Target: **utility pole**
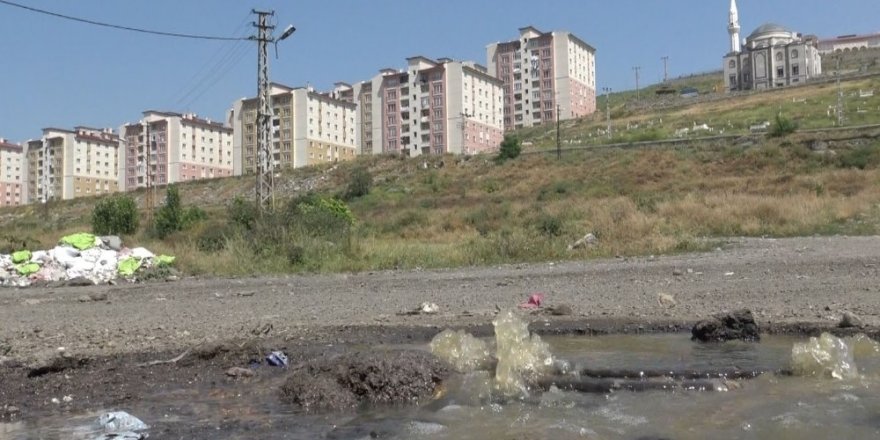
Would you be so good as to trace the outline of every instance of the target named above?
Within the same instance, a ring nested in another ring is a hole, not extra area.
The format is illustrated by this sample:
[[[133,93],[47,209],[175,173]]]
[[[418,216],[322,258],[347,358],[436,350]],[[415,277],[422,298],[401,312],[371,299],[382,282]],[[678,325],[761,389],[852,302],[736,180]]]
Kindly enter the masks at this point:
[[[261,214],[268,207],[274,208],[274,156],[271,144],[271,125],[273,113],[270,101],[268,57],[268,43],[276,44],[290,36],[296,29],[292,26],[288,26],[279,38],[275,39],[272,33],[275,28],[274,24],[269,24],[269,17],[274,16],[274,11],[259,11],[253,8],[252,13],[257,15],[258,20],[252,24],[258,30],[258,34],[249,38],[258,42],[258,106],[256,119],[257,131],[256,174],[257,178],[256,187],[256,203]]]
[[[837,109],[836,107],[837,125],[838,127],[842,126],[844,122],[843,95],[841,84],[840,63],[840,56],[837,56],[836,59],[836,73],[835,73],[837,81]]]
[[[640,74],[641,66],[635,66],[632,68],[635,73],[635,77],[637,94],[637,101],[640,101],[640,90],[639,86]]]
[[[556,109],[556,138],[557,156],[557,160],[561,160],[561,151],[560,130],[560,120],[561,122],[560,113],[560,106],[557,102]]]
[[[609,140],[612,136],[611,129],[611,124],[610,101],[610,93],[613,89],[609,87],[603,87],[602,91],[603,90],[605,94],[606,117],[607,125],[606,134]]]
[[[151,173],[151,149],[152,143],[150,139],[149,122],[145,121],[142,121],[142,131],[144,138],[143,147],[144,145],[145,163],[145,180],[146,190],[145,197],[146,221],[148,225],[153,225],[153,214],[155,203],[154,191]]]
[[[466,155],[468,154],[466,140],[466,132],[467,118],[474,116],[466,111],[460,113],[461,121],[461,138],[462,136],[461,145],[461,150],[462,154]]]
[[[665,84],[668,80],[668,62],[669,58],[668,56],[664,56],[660,59],[662,59],[664,66],[664,74],[663,81]]]

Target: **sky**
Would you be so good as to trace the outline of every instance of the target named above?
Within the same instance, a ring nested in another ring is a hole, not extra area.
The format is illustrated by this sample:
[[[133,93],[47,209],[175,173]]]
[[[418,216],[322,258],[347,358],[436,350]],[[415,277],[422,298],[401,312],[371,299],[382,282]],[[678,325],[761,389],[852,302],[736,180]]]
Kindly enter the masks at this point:
[[[486,44],[518,38],[518,28],[530,25],[544,31],[568,30],[597,49],[597,88],[610,87],[616,91],[636,88],[633,66],[641,66],[641,85],[659,82],[663,77],[663,56],[669,56],[669,77],[720,69],[722,56],[729,50],[727,27],[729,0],[337,0],[307,1],[257,0],[9,0],[52,12],[121,25],[170,32],[224,36],[248,36],[253,34],[251,8],[274,10],[279,32],[290,23],[298,29],[291,37],[278,45],[278,58],[270,47],[270,80],[291,86],[311,85],[320,91],[328,90],[338,81],[352,83],[371,78],[382,68],[405,68],[406,58],[416,55],[474,61],[486,65]],[[127,122],[136,122],[147,109],[192,113],[222,121],[235,99],[256,95],[256,43],[180,39],[123,31],[60,19],[0,4],[0,137],[19,142],[39,138],[43,127],[71,128],[78,125],[116,128]],[[764,22],[777,22],[795,31],[827,37],[845,34],[880,32],[880,0],[738,0],[743,38]]]

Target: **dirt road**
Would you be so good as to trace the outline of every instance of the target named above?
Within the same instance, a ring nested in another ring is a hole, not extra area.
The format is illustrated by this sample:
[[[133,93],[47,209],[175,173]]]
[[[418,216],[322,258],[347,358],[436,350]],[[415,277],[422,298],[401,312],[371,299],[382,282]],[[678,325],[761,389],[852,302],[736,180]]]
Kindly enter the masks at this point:
[[[91,355],[172,351],[206,342],[267,336],[293,341],[328,338],[323,329],[345,326],[445,326],[489,323],[497,307],[514,307],[532,292],[545,292],[547,305],[570,304],[574,315],[557,318],[587,322],[593,319],[614,319],[632,322],[691,321],[722,310],[749,307],[760,322],[788,323],[801,322],[834,325],[843,311],[852,311],[870,325],[880,324],[880,237],[822,237],[782,239],[733,239],[722,249],[704,254],[571,262],[433,271],[391,272],[242,279],[185,279],[175,282],[78,288],[0,289],[0,343],[8,343],[9,356],[24,359],[64,347],[70,352]],[[440,313],[429,316],[402,316],[398,314],[426,301],[438,304]],[[658,293],[673,295],[675,305],[659,304]]]

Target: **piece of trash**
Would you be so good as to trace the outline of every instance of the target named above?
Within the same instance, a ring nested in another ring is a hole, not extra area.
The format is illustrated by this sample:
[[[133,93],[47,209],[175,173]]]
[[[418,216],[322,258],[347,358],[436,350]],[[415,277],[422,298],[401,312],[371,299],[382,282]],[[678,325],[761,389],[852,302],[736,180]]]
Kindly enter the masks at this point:
[[[58,398],[54,398],[54,396],[50,401],[52,402],[50,403],[56,404],[60,404],[60,400]]]
[[[70,395],[65,395],[62,399],[63,402],[68,403],[73,401],[73,397]]]
[[[418,310],[423,314],[435,314],[439,312],[439,307],[437,304],[429,302],[422,302]]]
[[[288,358],[283,352],[279,351],[273,351],[266,357],[266,361],[267,361],[269,365],[279,367],[288,367]]]
[[[30,261],[32,257],[32,253],[26,249],[21,251],[13,252],[11,255],[13,264],[19,264],[24,263]]]
[[[662,307],[672,307],[677,304],[675,300],[673,295],[661,292],[657,294],[658,305]]]
[[[135,257],[129,257],[119,261],[117,270],[119,275],[125,277],[129,277],[133,276],[136,271],[140,268],[141,264],[141,260]]]
[[[60,241],[62,243],[73,247],[81,251],[92,248],[103,243],[92,234],[86,233],[77,233],[62,237]]]
[[[40,270],[40,265],[36,263],[27,263],[16,266],[16,269],[19,274],[23,276],[28,276],[34,274]]]
[[[519,307],[526,309],[539,308],[543,304],[545,294],[541,293],[534,293],[528,297],[526,302],[520,304]]]
[[[736,273],[732,272],[727,272],[723,275],[726,276],[732,276]]]
[[[107,434],[120,434],[133,431],[142,431],[150,428],[143,421],[123,411],[116,411],[103,414],[97,419],[96,424],[98,429],[102,430]]]
[[[155,259],[157,266],[161,267],[165,266],[169,266],[173,264],[175,260],[175,256],[164,255],[160,255],[155,258]]]

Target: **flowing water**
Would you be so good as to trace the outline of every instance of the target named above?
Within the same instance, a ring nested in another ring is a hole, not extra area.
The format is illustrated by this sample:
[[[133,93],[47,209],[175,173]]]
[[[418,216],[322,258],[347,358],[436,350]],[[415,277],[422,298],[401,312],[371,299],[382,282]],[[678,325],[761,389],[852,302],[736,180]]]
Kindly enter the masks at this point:
[[[281,377],[232,386],[158,394],[124,409],[150,424],[150,438],[329,439],[679,439],[857,439],[880,438],[880,352],[871,340],[843,340],[767,336],[759,343],[700,344],[690,341],[688,334],[585,337],[546,337],[541,339],[525,334],[513,322],[500,319],[495,328],[506,328],[503,340],[479,340],[460,333],[451,335],[441,344],[454,349],[456,340],[469,344],[457,352],[476,357],[497,353],[499,378],[478,370],[480,363],[460,362],[461,370],[469,371],[448,381],[443,396],[418,408],[371,409],[348,415],[311,415],[299,413],[279,403],[276,392]],[[510,377],[540,370],[547,374],[572,374],[585,371],[729,371],[733,369],[768,372],[752,379],[729,381],[729,391],[660,390],[637,392],[619,390],[607,393],[564,392],[554,387],[542,392]],[[96,418],[98,413],[40,419],[0,425],[0,440],[89,438],[82,429]],[[797,371],[801,375],[775,374],[779,370]],[[852,374],[843,371],[842,363],[853,367]],[[521,353],[515,348],[528,346],[530,353]],[[846,353],[838,353],[843,343]]]

